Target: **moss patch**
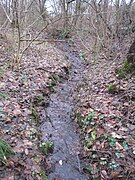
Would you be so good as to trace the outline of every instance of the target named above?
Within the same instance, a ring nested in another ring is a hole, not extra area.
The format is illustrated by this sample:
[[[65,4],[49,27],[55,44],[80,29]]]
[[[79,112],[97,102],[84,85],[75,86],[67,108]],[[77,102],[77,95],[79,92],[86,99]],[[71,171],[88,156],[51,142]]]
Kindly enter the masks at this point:
[[[116,69],[117,77],[120,79],[125,78],[129,75],[135,75],[135,65],[133,63],[129,63],[127,60],[127,58],[124,62],[124,63],[120,68]]]

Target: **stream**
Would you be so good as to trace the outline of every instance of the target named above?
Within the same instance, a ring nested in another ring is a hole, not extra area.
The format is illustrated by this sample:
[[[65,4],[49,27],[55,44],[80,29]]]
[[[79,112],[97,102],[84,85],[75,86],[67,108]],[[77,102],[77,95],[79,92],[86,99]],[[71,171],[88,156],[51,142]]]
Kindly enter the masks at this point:
[[[51,94],[49,106],[46,109],[46,118],[41,126],[42,140],[44,142],[54,142],[54,148],[53,153],[47,156],[47,160],[51,165],[51,170],[48,176],[48,180],[88,180],[87,175],[83,171],[83,166],[79,157],[82,151],[79,134],[77,133],[77,129],[76,124],[72,118],[75,101],[74,100],[77,95],[77,85],[83,83],[83,73],[85,66],[80,58],[78,53],[72,50],[72,48],[66,43],[57,43],[57,47],[61,49],[64,53],[72,65],[72,67],[69,73],[69,78],[58,85],[56,89],[55,88],[55,93]]]

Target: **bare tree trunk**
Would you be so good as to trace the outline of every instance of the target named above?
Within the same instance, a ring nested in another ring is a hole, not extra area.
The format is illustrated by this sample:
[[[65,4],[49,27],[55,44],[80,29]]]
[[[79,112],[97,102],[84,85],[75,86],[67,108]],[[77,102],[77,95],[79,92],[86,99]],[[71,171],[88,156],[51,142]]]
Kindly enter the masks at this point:
[[[128,62],[133,64],[135,67],[135,40],[134,40],[129,49],[128,55],[127,56],[127,60]]]
[[[72,23],[72,26],[75,27],[79,18],[81,11],[81,0],[76,0],[76,4],[75,11]]]
[[[19,60],[20,48],[21,44],[19,43],[21,43],[20,38],[20,27],[18,15],[18,11],[17,6],[18,8],[18,2],[17,0],[13,0],[12,4],[13,6],[13,14],[12,25],[11,23],[13,32],[14,40],[16,39],[16,29],[17,31],[17,49],[15,48],[16,46],[16,41],[15,43],[14,48],[15,54],[14,52],[13,66],[12,64],[13,68],[16,64],[18,69],[19,65]]]
[[[116,21],[115,29],[115,33],[118,38],[119,34],[118,36],[119,32],[120,22],[120,0],[116,0],[115,2],[116,8],[116,18],[115,23]]]
[[[38,0],[39,12],[45,24],[46,22],[46,13],[47,15],[45,4],[46,4],[46,0]]]
[[[62,2],[62,9],[63,17],[64,21],[63,26],[64,31],[67,31],[68,29],[69,22],[68,21],[68,13],[69,3],[65,2],[67,1],[65,0],[60,1]]]

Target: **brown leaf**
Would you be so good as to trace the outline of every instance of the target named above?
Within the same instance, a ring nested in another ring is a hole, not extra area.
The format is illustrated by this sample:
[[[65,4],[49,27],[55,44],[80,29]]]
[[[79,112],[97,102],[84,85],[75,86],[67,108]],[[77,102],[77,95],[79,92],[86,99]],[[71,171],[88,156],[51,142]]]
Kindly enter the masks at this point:
[[[25,137],[29,137],[31,133],[30,131],[24,131],[24,133]]]
[[[120,143],[116,142],[116,148],[119,150],[123,150],[124,149],[122,145]]]
[[[32,173],[31,170],[29,170],[25,169],[24,174],[30,175]]]
[[[6,83],[2,82],[0,82],[0,88],[1,88],[5,89]]]
[[[14,176],[7,176],[3,178],[1,179],[3,180],[14,180]]]
[[[105,145],[105,144],[104,140],[101,144],[101,149],[104,149]]]
[[[13,114],[15,116],[21,115],[22,114],[21,110],[17,109],[14,109]]]
[[[36,176],[37,180],[41,180],[41,176],[40,176],[37,174]]]
[[[32,146],[34,144],[32,142],[27,140],[23,140],[23,144],[26,146]]]
[[[24,149],[17,146],[12,149],[17,153],[21,153],[25,150]]]
[[[107,174],[106,170],[102,170],[101,173],[101,179],[103,180],[107,180],[109,178]]]
[[[5,120],[5,122],[8,122],[6,123],[11,122],[11,120],[8,116]]]
[[[92,129],[90,125],[87,129],[87,133],[89,133],[93,130]]]
[[[111,172],[111,175],[113,179],[118,179],[119,177],[119,173],[117,172]]]
[[[36,165],[33,167],[33,168],[36,173],[40,173],[41,169],[40,166]]]
[[[10,176],[9,178],[8,176],[8,180],[14,180],[14,176]]]

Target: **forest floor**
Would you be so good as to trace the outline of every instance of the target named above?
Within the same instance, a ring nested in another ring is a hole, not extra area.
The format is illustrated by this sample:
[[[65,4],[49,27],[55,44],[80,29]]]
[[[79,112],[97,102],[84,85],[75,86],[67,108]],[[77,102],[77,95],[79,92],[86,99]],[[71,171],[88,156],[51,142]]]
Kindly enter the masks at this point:
[[[124,49],[120,49],[120,53],[115,57],[110,55],[108,58],[101,56],[94,62],[91,56],[87,57],[83,56],[81,49],[78,42],[68,47],[70,51],[75,52],[85,66],[81,74],[83,77],[83,82],[76,83],[75,90],[73,96],[73,107],[72,118],[76,125],[77,130],[81,140],[81,144],[83,149],[79,155],[79,161],[78,166],[80,165],[84,173],[88,174],[87,179],[101,179],[105,180],[114,179],[130,180],[134,179],[135,169],[135,112],[135,90],[134,77],[128,74],[125,78],[119,79],[115,70],[118,66],[122,65],[124,56],[126,56]],[[39,45],[32,45],[25,54],[21,63],[19,70],[11,70],[10,63],[12,59],[10,49],[4,39],[0,39],[0,117],[1,127],[0,131],[1,139],[9,143],[15,153],[9,158],[4,158],[0,154],[0,176],[1,180],[42,179],[46,180],[48,175],[48,169],[52,169],[49,161],[46,161],[48,154],[52,153],[53,149],[51,144],[45,144],[42,140],[42,132],[40,128],[45,118],[45,110],[49,106],[51,94],[58,90],[54,87],[60,86],[63,82],[68,81],[68,74],[72,69],[72,63],[63,50],[53,43],[46,43]],[[62,167],[62,161],[59,161],[59,162]],[[86,162],[82,165],[79,163]],[[62,179],[60,176],[58,179]],[[74,176],[72,179],[75,180]]]

